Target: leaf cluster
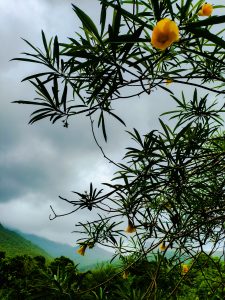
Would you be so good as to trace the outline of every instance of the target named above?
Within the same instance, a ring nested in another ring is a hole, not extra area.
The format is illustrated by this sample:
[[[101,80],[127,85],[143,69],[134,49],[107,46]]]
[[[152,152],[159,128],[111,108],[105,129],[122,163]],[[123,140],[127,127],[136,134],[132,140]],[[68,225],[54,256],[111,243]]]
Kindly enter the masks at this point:
[[[32,49],[33,53],[24,52],[22,57],[14,59],[26,62],[38,64],[44,66],[45,72],[30,75],[25,78],[35,87],[38,97],[33,100],[19,100],[14,102],[22,104],[28,104],[38,107],[31,115],[30,124],[48,117],[53,123],[60,119],[64,121],[64,126],[68,127],[68,118],[77,114],[85,114],[89,116],[98,112],[98,126],[102,128],[105,141],[107,137],[105,125],[105,113],[111,116],[124,124],[123,120],[113,110],[114,101],[124,98],[131,98],[144,93],[150,94],[154,89],[161,89],[170,92],[164,83],[167,78],[176,83],[204,88],[217,93],[224,93],[224,66],[225,56],[224,52],[225,44],[222,38],[223,30],[216,33],[214,27],[219,24],[224,24],[225,16],[214,16],[199,21],[198,12],[204,1],[176,1],[172,0],[154,1],[121,1],[99,0],[101,5],[100,22],[100,29],[87,14],[78,7],[73,5],[74,12],[81,23],[81,33],[76,33],[76,37],[70,37],[67,43],[59,42],[57,36],[48,41],[43,31],[42,34],[43,51],[29,42],[24,40]],[[151,33],[157,21],[164,18],[170,18],[178,24],[180,32],[180,40],[164,51],[155,50],[151,44]],[[206,83],[219,82],[217,88]]]

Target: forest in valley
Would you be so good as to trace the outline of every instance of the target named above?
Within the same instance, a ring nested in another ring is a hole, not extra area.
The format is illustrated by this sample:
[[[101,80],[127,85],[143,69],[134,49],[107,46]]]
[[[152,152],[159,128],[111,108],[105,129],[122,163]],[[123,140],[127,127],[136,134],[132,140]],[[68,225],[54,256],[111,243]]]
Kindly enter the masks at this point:
[[[162,253],[157,253],[153,259],[137,261],[130,256],[122,260],[115,263],[104,263],[84,272],[80,271],[79,266],[67,257],[62,256],[49,262],[42,256],[33,257],[26,255],[19,255],[11,258],[6,256],[4,252],[0,252],[0,299],[17,300],[29,300],[33,299],[48,300],[80,299],[81,300],[113,300],[117,299],[126,300],[134,300],[147,299],[146,295],[146,291],[151,291],[151,299],[178,299],[182,300],[197,299],[201,300],[206,299],[225,299],[225,264],[217,257],[212,257],[203,252],[198,254],[195,258],[184,263],[175,262],[174,258],[165,258]]]

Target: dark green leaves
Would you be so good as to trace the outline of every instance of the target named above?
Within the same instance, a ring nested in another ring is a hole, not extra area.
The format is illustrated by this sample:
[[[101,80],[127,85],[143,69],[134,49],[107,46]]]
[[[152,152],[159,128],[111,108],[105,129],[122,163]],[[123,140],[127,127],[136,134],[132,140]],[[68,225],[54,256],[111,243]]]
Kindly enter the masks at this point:
[[[213,123],[216,129],[218,125],[222,125],[221,121],[222,121],[220,114],[224,111],[222,107],[218,107],[218,102],[214,101],[210,103],[208,99],[208,94],[202,97],[199,97],[197,89],[195,89],[193,94],[193,98],[188,101],[185,97],[183,92],[181,99],[178,98],[173,95],[172,94],[172,98],[176,101],[178,109],[177,110],[163,113],[162,115],[167,115],[167,114],[171,115],[171,119],[177,120],[176,126],[174,128],[175,131],[179,127],[187,125],[187,124],[200,123],[208,124],[210,120],[212,126]]]
[[[186,19],[188,15],[189,10],[192,3],[192,0],[186,0],[186,2],[182,8],[181,9],[180,20],[182,21]]]
[[[22,80],[29,80],[34,86],[38,95],[34,100],[22,103],[37,103],[38,107],[48,105],[48,111],[46,115],[55,121],[61,118],[67,121],[70,116],[83,113],[89,116],[95,113],[99,113],[98,123],[102,130],[105,141],[107,137],[106,129],[107,125],[106,115],[110,115],[123,124],[123,120],[118,116],[117,112],[112,110],[112,103],[122,98],[133,98],[145,93],[149,94],[156,88],[160,88],[171,95],[171,89],[165,85],[165,80],[171,78],[176,83],[200,87],[220,93],[224,93],[225,82],[222,75],[225,71],[225,56],[224,52],[225,44],[224,40],[218,35],[209,31],[209,26],[216,24],[222,24],[225,20],[224,16],[215,16],[198,21],[196,13],[199,5],[193,7],[191,1],[181,1],[180,8],[175,0],[153,1],[117,1],[101,0],[100,23],[100,31],[93,20],[82,10],[74,4],[72,8],[82,24],[82,32],[71,38],[66,42],[60,43],[57,36],[48,40],[44,32],[41,33],[43,48],[35,47],[29,42],[25,40],[31,48],[31,53],[26,52],[16,60],[35,63],[43,66],[44,70],[34,74],[29,74]],[[179,27],[180,33],[180,40],[164,51],[159,51],[153,48],[151,42],[152,31],[157,21],[165,17],[173,19]],[[218,83],[217,87],[208,87],[206,84],[216,80]],[[72,100],[67,98],[72,93]],[[108,19],[111,14],[112,20]]]
[[[121,57],[122,62],[125,62],[129,53],[132,48],[134,43],[137,42],[142,32],[143,28],[143,26],[140,27],[136,30],[135,31],[133,34],[128,36],[128,37],[130,41],[130,43],[126,43],[121,50],[122,58]]]
[[[52,92],[53,96],[49,93],[44,84],[40,79],[36,78],[36,82],[30,80],[30,83],[34,86],[39,97],[35,98],[34,101],[30,101],[22,100],[14,101],[14,103],[34,105],[42,108],[36,110],[31,114],[31,118],[29,123],[32,124],[45,118],[50,118],[51,123],[55,123],[58,119],[63,118],[67,118],[68,114],[70,110],[70,107],[67,108],[67,86],[65,83],[61,98],[61,100],[59,94],[59,89],[58,80],[55,75],[53,79],[53,83]]]
[[[46,56],[49,61],[50,57],[49,50],[50,50],[48,45],[47,44],[47,43],[44,32],[43,33],[43,29],[41,33],[42,35],[42,39],[44,47],[46,52]]]
[[[123,16],[123,18],[129,20],[130,22],[131,20],[134,25],[135,23],[141,25],[146,27],[144,28],[152,29],[153,27],[149,22],[145,21],[141,18],[132,13],[127,10],[121,7],[123,6],[116,4],[112,3],[114,2],[109,2],[106,0],[101,0],[104,5],[111,7],[120,12],[121,16]],[[144,19],[145,20],[145,17]]]
[[[95,35],[99,40],[101,39],[98,32],[97,28],[94,23],[91,19],[86,13],[76,6],[72,4],[73,8],[74,11],[81,21],[84,27],[84,29],[86,29]]]
[[[54,40],[53,55],[53,64],[56,60],[57,68],[59,68],[60,57],[58,56],[60,56],[59,52],[60,52],[59,48],[58,37],[56,36]]]
[[[194,34],[195,37],[199,38],[203,38],[214,43],[214,44],[219,46],[225,49],[225,41],[221,38],[216,35],[211,33],[209,30],[198,27],[193,27],[193,28],[189,26],[188,28],[187,26],[187,31],[188,31]]]
[[[151,0],[152,9],[154,13],[156,21],[159,21],[161,18],[159,4],[159,0]]]
[[[171,16],[172,20],[174,19],[173,4],[172,6],[171,0],[165,0],[166,4]]]
[[[186,25],[186,28],[200,27],[205,26],[214,25],[218,24],[225,23],[225,16],[213,16],[206,18],[206,19],[194,22],[192,22]]]
[[[101,30],[101,35],[102,37],[104,32],[106,19],[107,6],[103,3],[102,5],[100,18]]]

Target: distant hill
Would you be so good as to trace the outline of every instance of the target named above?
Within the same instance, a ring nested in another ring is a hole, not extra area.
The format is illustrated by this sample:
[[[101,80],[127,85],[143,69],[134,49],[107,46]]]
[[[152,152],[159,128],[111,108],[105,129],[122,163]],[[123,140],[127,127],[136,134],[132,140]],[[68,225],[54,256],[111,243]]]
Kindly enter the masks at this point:
[[[32,256],[32,257],[41,255],[45,257],[48,260],[52,259],[50,255],[47,252],[37,245],[35,245],[30,241],[23,237],[18,233],[14,231],[8,229],[4,227],[0,223],[0,251],[6,252],[6,256],[13,257],[17,255],[28,255]]]
[[[78,246],[74,247],[70,246],[71,245],[55,242],[39,236],[18,231],[17,230],[18,233],[28,240],[29,240],[34,244],[45,250],[47,252],[54,258],[56,257],[65,256],[71,259],[72,260],[82,268],[85,267],[92,265],[95,265],[104,261],[109,261],[112,257],[112,253],[101,248],[97,246],[91,249],[87,249],[85,253],[85,256],[82,256],[76,253],[77,249],[79,248]]]

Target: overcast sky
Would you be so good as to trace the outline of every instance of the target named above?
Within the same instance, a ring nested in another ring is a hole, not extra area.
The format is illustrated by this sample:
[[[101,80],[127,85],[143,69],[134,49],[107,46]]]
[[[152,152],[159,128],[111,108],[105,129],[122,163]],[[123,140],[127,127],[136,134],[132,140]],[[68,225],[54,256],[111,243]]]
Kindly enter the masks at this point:
[[[71,233],[75,223],[88,217],[87,212],[83,210],[79,214],[57,219],[53,221],[49,221],[50,205],[58,212],[65,212],[71,208],[58,199],[58,195],[72,199],[72,190],[83,192],[91,182],[98,186],[112,178],[115,169],[103,158],[92,137],[89,120],[82,116],[71,119],[69,129],[64,128],[61,122],[53,126],[48,121],[44,121],[28,126],[29,116],[33,109],[25,106],[10,103],[18,99],[31,100],[36,96],[33,88],[27,83],[21,83],[22,78],[31,74],[35,69],[32,65],[21,62],[9,62],[13,57],[18,57],[21,52],[29,50],[21,38],[21,36],[37,46],[41,46],[41,30],[44,30],[48,38],[57,34],[61,42],[65,42],[68,36],[72,37],[79,28],[80,24],[76,18],[71,7],[71,1],[63,0],[1,0],[0,5],[0,33],[1,37],[0,58],[0,99],[1,103],[0,150],[0,221],[5,225],[42,236],[57,241],[66,242],[74,245],[78,236]],[[157,117],[163,112],[173,107],[173,101],[163,93],[157,92],[150,96],[145,96],[132,100],[118,102],[116,106],[127,125],[127,129],[115,121],[109,121],[107,125],[109,140],[106,145],[101,139],[101,144],[105,150],[106,154],[115,160],[120,160],[123,156],[125,147],[129,145],[130,139],[125,130],[132,130],[133,126],[143,134],[158,127]],[[72,1],[84,10],[94,19],[98,20],[99,9],[97,0]]]

